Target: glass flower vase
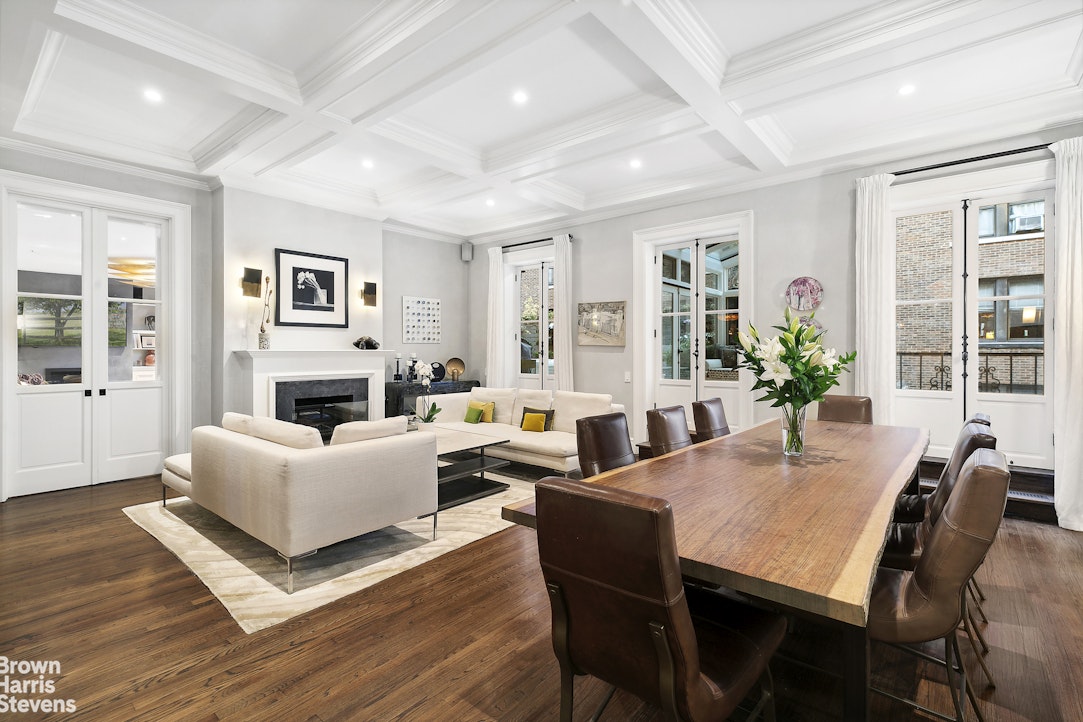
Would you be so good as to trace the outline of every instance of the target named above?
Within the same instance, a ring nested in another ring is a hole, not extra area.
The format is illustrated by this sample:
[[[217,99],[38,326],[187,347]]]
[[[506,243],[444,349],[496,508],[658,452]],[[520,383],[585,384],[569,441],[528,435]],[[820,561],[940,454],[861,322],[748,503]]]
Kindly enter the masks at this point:
[[[803,454],[805,437],[806,405],[784,404],[780,407],[782,412],[781,425],[783,451],[784,455],[789,456],[799,457]]]

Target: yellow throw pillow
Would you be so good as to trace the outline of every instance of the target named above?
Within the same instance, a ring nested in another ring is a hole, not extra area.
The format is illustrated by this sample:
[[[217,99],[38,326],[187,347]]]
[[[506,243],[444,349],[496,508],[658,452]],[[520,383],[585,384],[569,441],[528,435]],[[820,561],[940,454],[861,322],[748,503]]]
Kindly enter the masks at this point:
[[[490,402],[470,401],[467,408],[476,408],[481,410],[482,414],[480,421],[486,423],[492,423],[495,409],[495,402]]]
[[[523,419],[521,427],[524,431],[541,432],[545,431],[545,424],[546,416],[542,413],[524,413]]]

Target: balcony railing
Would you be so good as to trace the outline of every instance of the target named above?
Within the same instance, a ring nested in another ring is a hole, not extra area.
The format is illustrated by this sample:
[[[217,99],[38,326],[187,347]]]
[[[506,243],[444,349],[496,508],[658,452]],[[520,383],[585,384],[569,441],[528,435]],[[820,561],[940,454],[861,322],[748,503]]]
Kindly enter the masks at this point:
[[[978,392],[1028,394],[1039,395],[1044,393],[1044,352],[1025,351],[1017,352],[1004,351],[978,353]],[[946,351],[923,351],[919,352],[896,352],[896,388],[901,389],[924,390],[951,390],[952,384],[951,353]]]

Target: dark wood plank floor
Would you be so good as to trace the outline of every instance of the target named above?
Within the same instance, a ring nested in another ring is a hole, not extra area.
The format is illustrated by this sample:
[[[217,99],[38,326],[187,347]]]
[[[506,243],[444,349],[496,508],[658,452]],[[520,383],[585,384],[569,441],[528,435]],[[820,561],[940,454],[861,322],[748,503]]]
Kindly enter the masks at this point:
[[[76,714],[18,715],[19,720],[556,720],[560,685],[549,639],[549,609],[538,568],[534,532],[515,527],[296,619],[248,636],[186,567],[121,512],[121,507],[154,499],[161,492],[156,477],[10,500],[0,506],[0,654],[10,659],[59,661],[63,668],[53,697],[75,700]],[[1083,720],[1083,534],[1008,518],[979,578],[988,594],[990,664],[1001,686],[979,691],[988,722]],[[838,718],[838,685],[831,676],[777,658],[773,665],[780,698],[779,720],[824,720]],[[890,650],[874,648],[874,668],[881,679],[939,709],[951,709],[940,674]],[[799,624],[787,644],[787,653],[832,665],[833,641],[814,628]],[[654,720],[659,716],[634,698],[618,693],[603,719]],[[577,680],[577,718],[585,719],[605,691],[600,682]],[[874,720],[925,719],[888,700],[874,696]]]

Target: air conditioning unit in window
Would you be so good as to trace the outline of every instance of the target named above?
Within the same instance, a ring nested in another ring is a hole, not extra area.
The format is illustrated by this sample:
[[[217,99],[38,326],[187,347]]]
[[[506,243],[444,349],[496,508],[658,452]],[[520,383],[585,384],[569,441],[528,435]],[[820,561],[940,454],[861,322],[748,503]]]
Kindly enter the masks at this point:
[[[1042,231],[1044,224],[1044,216],[1039,215],[1033,216],[1025,216],[1014,218],[1010,221],[1009,233],[1020,233],[1036,231]]]

